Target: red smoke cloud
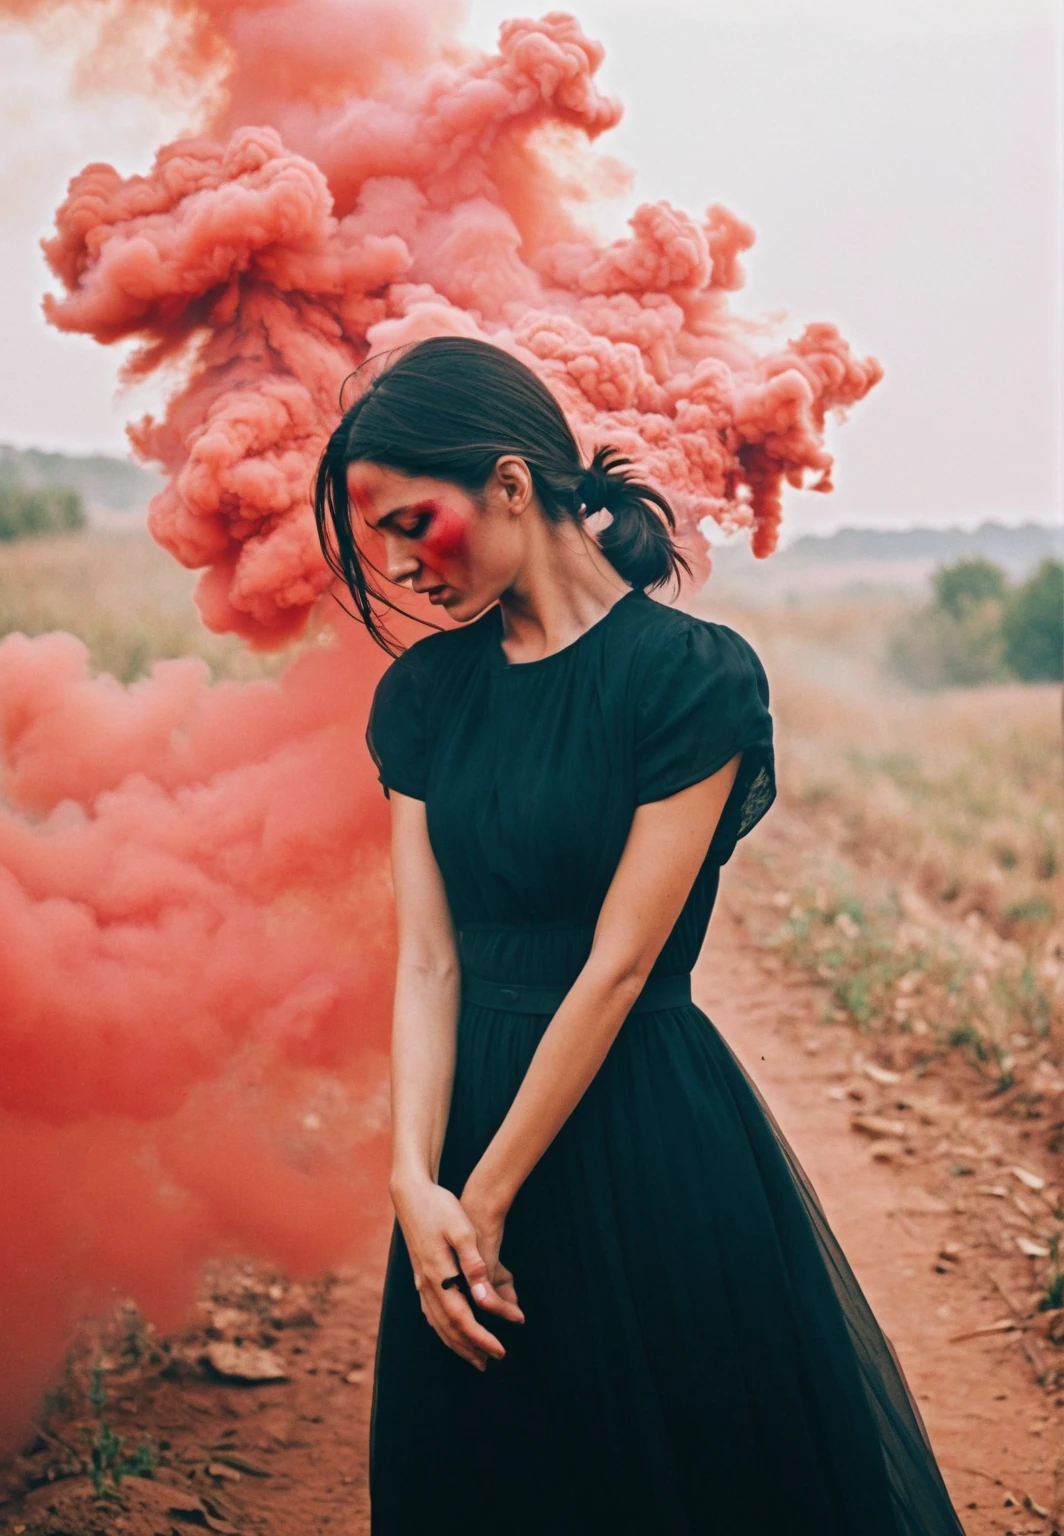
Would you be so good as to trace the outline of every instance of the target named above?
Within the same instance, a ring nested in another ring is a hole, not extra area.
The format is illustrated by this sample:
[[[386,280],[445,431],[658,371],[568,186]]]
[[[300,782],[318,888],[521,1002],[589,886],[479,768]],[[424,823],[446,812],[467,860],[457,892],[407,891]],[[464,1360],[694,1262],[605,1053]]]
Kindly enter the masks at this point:
[[[340,382],[371,353],[439,332],[480,335],[515,351],[554,388],[588,447],[613,442],[670,494],[697,570],[709,569],[700,519],[748,529],[758,555],[775,547],[783,484],[831,489],[824,419],[860,399],[881,375],[875,360],[857,360],[831,324],[812,325],[781,348],[759,348],[728,307],[753,230],[718,204],[698,220],[663,203],[637,209],[625,239],[604,245],[580,223],[580,200],[617,173],[586,148],[621,115],[594,83],[602,52],[567,15],[507,23],[491,56],[458,45],[452,6],[391,0],[171,0],[169,42],[155,76],[215,78],[216,102],[204,134],[164,147],[147,175],[125,178],[99,164],[75,177],[45,250],[62,291],[45,302],[52,323],[106,342],[137,337],[133,376],[176,364],[183,380],[163,416],[131,427],[133,446],[170,475],[149,513],[153,535],[184,564],[204,570],[197,597],[206,624],[275,647],[301,634],[328,585],[307,498],[313,466],[336,417]],[[204,1254],[239,1244],[307,1269],[352,1250],[379,1170],[391,956],[384,803],[361,742],[369,696],[385,659],[352,624],[295,660],[280,683],[210,686],[195,662],[169,662],[132,688],[87,675],[83,648],[66,636],[0,645],[0,759],[8,808],[0,813],[1,1146],[8,1171],[0,1219],[18,1249],[0,1276],[0,1412],[11,1424],[28,1408],[76,1313],[119,1288],[164,1320],[176,1315]],[[159,8],[130,1],[110,8],[90,69],[107,70],[158,22]],[[29,15],[42,6],[7,0],[8,13]]]
[[[87,675],[85,648],[70,636],[11,637],[0,646],[0,752],[7,809],[0,815],[0,1053],[0,1228],[5,1236],[0,1288],[0,1433],[29,1410],[78,1313],[105,1305],[114,1291],[133,1295],[158,1321],[173,1322],[205,1255],[229,1248],[268,1253],[297,1270],[320,1268],[351,1248],[379,1210],[391,933],[384,864],[385,801],[363,762],[362,728],[377,667],[348,628],[340,643],[303,653],[278,682],[209,686],[201,662],[167,662],[131,688]]]
[[[460,54],[453,42],[425,56],[438,7],[205,5],[195,12],[204,33],[234,51],[218,134],[165,147],[148,175],[124,179],[108,166],[91,166],[74,179],[45,254],[66,292],[46,304],[53,324],[107,341],[134,335],[144,343],[132,371],[147,372],[177,354],[189,361],[191,376],[162,421],[146,419],[131,431],[137,449],[173,476],[151,509],[152,532],[186,565],[206,568],[199,599],[206,623],[272,645],[297,633],[328,582],[307,505],[307,484],[344,377],[371,352],[442,331],[480,335],[513,349],[552,385],[589,444],[609,440],[640,458],[650,476],[668,487],[703,575],[707,569],[697,523],[708,515],[731,527],[749,526],[758,555],[775,548],[783,481],[829,490],[831,459],[823,444],[824,416],[861,398],[880,375],[878,363],[856,360],[832,325],[813,325],[779,351],[760,352],[727,307],[754,231],[718,204],[700,222],[664,203],[638,208],[628,237],[604,247],[576,219],[572,168],[560,161],[559,144],[594,138],[617,122],[621,109],[595,88],[602,50],[563,14],[505,24],[495,56]],[[364,14],[378,50],[368,65],[354,20]]]

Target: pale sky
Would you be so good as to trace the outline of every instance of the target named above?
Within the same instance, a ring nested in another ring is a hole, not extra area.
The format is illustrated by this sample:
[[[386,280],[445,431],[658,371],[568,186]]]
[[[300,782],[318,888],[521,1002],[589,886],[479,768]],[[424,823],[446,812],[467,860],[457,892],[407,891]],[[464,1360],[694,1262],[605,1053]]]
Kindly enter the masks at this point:
[[[1060,503],[1061,6],[1050,0],[590,0],[570,7],[608,50],[600,81],[625,102],[625,120],[601,145],[636,169],[634,192],[602,218],[613,233],[635,202],[664,197],[696,214],[720,200],[754,223],[758,236],[735,307],[745,314],[785,311],[789,334],[809,320],[835,320],[858,351],[876,354],[887,378],[829,439],[838,456],[834,496],[792,495],[785,521],[791,536],[840,526],[974,525],[985,518],[1054,520]],[[90,159],[108,159],[126,173],[147,168],[155,147],[183,127],[181,110],[137,96],[75,96],[68,81],[74,50],[55,26],[46,40],[3,26],[0,78],[0,323],[6,365],[0,378],[0,442],[124,452],[123,422],[152,402],[143,394],[114,401],[120,352],[47,330],[38,309],[48,276],[36,246],[71,175]],[[470,0],[467,36],[490,45],[499,20],[535,7]]]

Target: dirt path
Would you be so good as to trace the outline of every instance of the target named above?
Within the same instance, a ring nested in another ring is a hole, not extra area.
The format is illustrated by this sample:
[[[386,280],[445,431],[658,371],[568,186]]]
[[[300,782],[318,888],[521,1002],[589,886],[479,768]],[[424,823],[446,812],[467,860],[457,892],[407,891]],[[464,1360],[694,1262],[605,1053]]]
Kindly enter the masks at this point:
[[[957,1339],[957,1335],[1031,1316],[1033,1276],[1014,1239],[1038,1197],[1010,1171],[1018,1164],[1039,1177],[1022,1125],[972,1123],[957,1073],[922,1079],[917,1095],[901,1076],[854,1053],[860,1042],[849,1028],[823,1025],[818,988],[757,946],[750,936],[757,881],[732,875],[697,972],[697,997],[756,1079],[819,1192],[831,1221],[907,1372],[969,1536],[1057,1531],[1064,1389],[1039,1387],[1029,1333],[1020,1328]],[[8,1502],[0,1506],[2,1536],[181,1535],[194,1528],[281,1536],[363,1536],[368,1527],[365,1473],[374,1332],[388,1227],[383,1212],[376,1269],[331,1277],[318,1287],[300,1287],[255,1266],[220,1266],[206,1281],[201,1314],[184,1337],[147,1341],[133,1328],[90,1346],[73,1362],[66,1394],[7,1471]],[[76,1465],[91,1441],[106,1462],[108,1442],[101,1425],[124,1437],[126,1456],[147,1436],[159,1454],[153,1479],[129,1476],[103,1500]],[[904,1124],[904,1135],[871,1139],[852,1128],[854,1113]],[[101,1347],[104,1365],[94,1408],[85,1391]],[[277,1379],[240,1383],[231,1374],[257,1372]]]
[[[969,1536],[1053,1531],[1058,1527],[1030,1508],[1051,1511],[1059,1489],[1064,1393],[1049,1396],[1033,1382],[1031,1365],[1018,1348],[1019,1332],[989,1334],[952,1342],[957,1336],[1011,1316],[1001,1286],[1022,1313],[1024,1300],[1013,1292],[1024,1266],[988,1241],[983,1222],[954,1187],[976,1183],[978,1172],[958,1178],[947,1171],[957,1146],[938,1147],[941,1137],[887,1162],[873,1160],[879,1149],[850,1126],[855,1109],[868,1112],[868,1103],[849,1098],[849,1088],[875,1096],[877,1084],[854,1066],[855,1038],[850,1028],[821,1025],[818,989],[803,977],[766,973],[769,958],[750,944],[734,903],[726,901],[714,918],[697,973],[697,998],[754,1078],[809,1175],[874,1311],[894,1345],[920,1407],[953,1498]],[[1026,1157],[995,1127],[1001,1150],[963,1148],[1001,1173]],[[941,1091],[944,1122],[953,1103],[948,1079]],[[921,1097],[934,1097],[934,1084],[923,1083]],[[1001,1198],[989,1195],[983,1200],[996,1208]]]

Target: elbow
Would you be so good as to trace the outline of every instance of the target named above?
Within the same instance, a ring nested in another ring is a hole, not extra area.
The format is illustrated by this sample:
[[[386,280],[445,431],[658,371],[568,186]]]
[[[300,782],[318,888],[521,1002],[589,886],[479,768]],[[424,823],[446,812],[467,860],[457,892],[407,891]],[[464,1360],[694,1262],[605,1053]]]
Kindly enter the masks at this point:
[[[418,953],[414,954],[400,954],[397,964],[397,979],[401,976],[418,987],[443,988],[457,988],[460,977],[460,968],[457,956],[452,953]]]
[[[640,960],[621,963],[605,963],[595,967],[595,980],[609,1001],[630,1008],[638,998],[649,976],[650,966]]]

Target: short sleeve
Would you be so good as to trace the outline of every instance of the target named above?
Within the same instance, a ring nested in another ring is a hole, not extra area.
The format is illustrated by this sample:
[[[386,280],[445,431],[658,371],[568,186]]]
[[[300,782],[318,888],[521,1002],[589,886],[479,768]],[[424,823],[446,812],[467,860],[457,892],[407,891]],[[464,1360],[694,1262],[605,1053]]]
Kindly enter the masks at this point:
[[[773,734],[767,677],[755,651],[743,637],[726,626],[695,619],[670,635],[647,665],[639,682],[636,710],[636,804],[663,799],[715,773],[741,752],[740,769],[711,842],[708,856],[721,865],[729,859],[737,841],[759,821],[776,797]]]
[[[366,741],[386,797],[391,789],[418,799],[425,799],[427,778],[426,695],[424,670],[408,650],[395,659],[381,677],[375,690],[366,731]]]

